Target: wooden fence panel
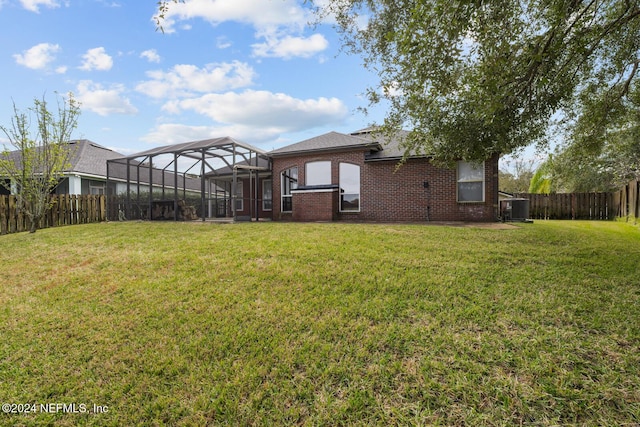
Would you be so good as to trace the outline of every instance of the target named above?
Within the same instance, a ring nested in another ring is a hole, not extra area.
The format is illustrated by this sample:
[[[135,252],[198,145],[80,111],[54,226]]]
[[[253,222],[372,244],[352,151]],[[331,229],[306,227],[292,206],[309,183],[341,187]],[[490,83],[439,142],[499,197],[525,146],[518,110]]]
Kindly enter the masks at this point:
[[[8,197],[0,196],[0,235],[8,234],[8,225],[7,221],[8,211]]]
[[[625,186],[620,192],[620,202],[619,217],[626,217],[628,214],[627,205],[628,207],[628,186]]]
[[[596,220],[607,220],[619,215],[620,209],[624,203],[625,197],[622,192],[616,193],[570,193],[536,194],[524,193],[516,194],[515,197],[528,199],[530,207],[529,216],[532,219],[573,219]]]
[[[639,197],[640,189],[639,187],[640,181],[636,180],[632,181],[628,184],[628,205],[629,207],[628,216],[631,216],[637,219],[640,217],[640,202]]]
[[[17,226],[18,222],[18,218],[16,210],[16,201],[15,197],[9,197],[9,210],[8,215],[9,223],[8,227],[9,229],[9,233],[14,233],[18,231]]]
[[[106,210],[106,196],[102,195],[51,195],[52,201],[54,202],[51,208],[40,222],[39,228],[55,227],[57,226],[92,223],[105,221],[107,217]],[[12,195],[0,195],[0,234],[5,234],[26,231],[29,229],[30,223],[27,217],[23,213],[18,210],[16,197]]]

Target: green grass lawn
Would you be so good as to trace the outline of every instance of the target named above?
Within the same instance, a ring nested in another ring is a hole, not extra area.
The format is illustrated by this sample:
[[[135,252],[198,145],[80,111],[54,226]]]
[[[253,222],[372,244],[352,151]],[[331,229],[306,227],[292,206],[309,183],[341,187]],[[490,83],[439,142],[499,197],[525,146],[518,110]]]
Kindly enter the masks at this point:
[[[640,229],[620,222],[539,221],[507,230],[413,225],[255,223],[217,224],[154,222],[106,223],[40,230],[36,233],[0,236],[2,274],[0,298],[0,403],[37,404],[38,414],[0,414],[0,425],[121,426],[150,425],[507,425],[637,425],[640,421]],[[39,404],[76,404],[75,408],[50,407],[47,414]],[[93,404],[108,408],[107,413],[67,413],[93,410]]]

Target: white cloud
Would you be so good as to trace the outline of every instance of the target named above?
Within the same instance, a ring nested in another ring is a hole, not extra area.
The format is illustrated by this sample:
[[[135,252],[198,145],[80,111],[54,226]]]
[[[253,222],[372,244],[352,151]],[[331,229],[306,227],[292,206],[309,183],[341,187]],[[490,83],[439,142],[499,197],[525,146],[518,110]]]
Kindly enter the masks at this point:
[[[174,123],[165,123],[157,126],[141,139],[146,142],[159,145],[167,145],[220,137],[229,136],[240,141],[258,145],[261,143],[272,142],[277,139],[279,135],[287,131],[287,129],[275,127],[264,128],[245,125],[197,126],[192,126]]]
[[[266,36],[266,43],[260,43],[252,45],[254,55],[261,57],[277,57],[287,59],[294,57],[302,57],[307,58],[328,48],[329,43],[323,35],[319,34],[315,34],[309,37],[296,37],[288,35],[281,38],[274,36]]]
[[[111,69],[113,65],[113,61],[111,56],[105,53],[104,47],[99,47],[97,48],[90,49],[82,56],[84,61],[80,68],[80,69],[88,71],[95,70],[106,71]]]
[[[224,22],[235,22],[253,26],[256,31],[255,37],[262,42],[253,45],[254,55],[262,57],[278,57],[282,58],[303,57],[310,57],[328,47],[328,43],[324,36],[317,34],[305,38],[299,35],[314,18],[309,7],[303,7],[297,0],[236,0],[232,1],[214,0],[185,0],[184,3],[172,4],[165,16],[163,27],[164,31],[168,33],[175,31],[176,22],[200,18],[215,26]],[[227,48],[231,44],[224,38],[218,38],[216,42],[219,48]]]
[[[228,38],[224,36],[221,36],[216,39],[216,47],[220,49],[226,49],[232,46],[232,44],[228,39]]]
[[[266,91],[259,91],[247,90],[241,93],[228,92],[224,94],[208,94],[198,98],[175,101],[166,105],[163,110],[174,113],[186,110],[190,110],[209,117],[216,122],[238,126],[246,126],[263,131],[274,133],[298,131],[325,125],[334,124],[341,121],[346,117],[348,110],[342,101],[336,98],[298,99],[282,93],[274,93]]]
[[[103,4],[105,7],[116,8],[122,7],[122,5],[120,3],[113,1],[99,0],[99,3]]]
[[[130,100],[122,96],[125,89],[123,85],[114,85],[109,88],[103,88],[103,86],[94,82],[85,80],[78,83],[76,97],[81,103],[81,109],[91,111],[103,116],[115,114],[131,115],[135,114],[139,111],[131,104]]]
[[[175,66],[169,71],[151,71],[146,73],[151,80],[137,84],[136,90],[154,98],[160,98],[182,96],[190,96],[194,93],[216,92],[244,87],[252,85],[256,72],[246,63],[235,61],[230,63],[208,64],[203,68],[192,65],[180,64]]]
[[[39,13],[39,7],[44,6],[50,8],[56,8],[60,6],[59,2],[55,0],[20,0],[21,5],[26,9],[35,13]]]
[[[189,141],[200,140],[223,136],[225,135],[218,133],[215,127],[209,126],[190,126],[181,124],[169,123],[157,125],[158,126],[146,135],[141,138],[143,141],[155,144],[165,145],[181,143]]]
[[[282,26],[303,28],[309,20],[308,11],[304,9],[294,0],[236,0],[232,1],[214,0],[187,0],[183,3],[172,4],[165,16],[165,21],[163,25],[165,32],[172,32],[174,24],[178,21],[200,18],[209,22],[213,25],[228,21],[233,21],[252,25],[259,29],[270,28]]]
[[[31,69],[44,69],[56,59],[54,54],[61,50],[60,45],[47,43],[40,43],[23,52],[22,54],[17,54],[13,55],[17,63]]]
[[[160,61],[160,57],[155,49],[144,50],[139,56],[146,59],[150,62],[159,63]]]

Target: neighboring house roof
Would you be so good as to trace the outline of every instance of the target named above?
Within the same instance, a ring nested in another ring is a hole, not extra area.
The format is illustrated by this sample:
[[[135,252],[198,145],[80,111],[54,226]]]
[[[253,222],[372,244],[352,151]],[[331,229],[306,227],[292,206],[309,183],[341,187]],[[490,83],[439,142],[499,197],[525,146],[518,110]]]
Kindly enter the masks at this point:
[[[330,132],[325,134],[315,137],[290,145],[274,150],[268,153],[270,156],[275,157],[285,156],[294,154],[315,152],[332,151],[361,148],[363,149],[380,150],[382,148],[378,142],[374,140],[362,138],[358,136],[344,134],[336,132]]]
[[[72,140],[68,142],[69,147],[72,153],[70,160],[70,168],[65,170],[65,174],[76,173],[106,178],[106,162],[111,159],[123,156],[119,153],[86,139],[81,140]],[[21,163],[20,150],[15,150],[8,153],[7,158],[13,160],[18,167]]]
[[[122,157],[122,154],[102,146],[89,140],[84,139],[82,140],[73,140],[68,143],[74,151],[71,161],[71,168],[69,172],[106,177],[107,173],[106,165],[108,160],[115,158]]]

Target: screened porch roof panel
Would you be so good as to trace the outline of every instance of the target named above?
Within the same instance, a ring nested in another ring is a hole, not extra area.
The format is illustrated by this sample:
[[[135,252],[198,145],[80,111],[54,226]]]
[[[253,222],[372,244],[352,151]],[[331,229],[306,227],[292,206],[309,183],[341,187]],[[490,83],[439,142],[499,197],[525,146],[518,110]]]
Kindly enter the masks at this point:
[[[224,155],[232,155],[234,146],[239,154],[250,152],[265,155],[266,151],[260,149],[249,144],[242,142],[230,137],[215,138],[157,147],[130,155],[111,160],[116,161],[131,160],[145,157],[169,154],[176,154],[180,155],[190,153],[200,153],[205,152],[206,157],[220,157]]]

